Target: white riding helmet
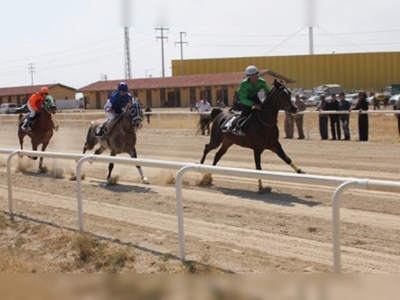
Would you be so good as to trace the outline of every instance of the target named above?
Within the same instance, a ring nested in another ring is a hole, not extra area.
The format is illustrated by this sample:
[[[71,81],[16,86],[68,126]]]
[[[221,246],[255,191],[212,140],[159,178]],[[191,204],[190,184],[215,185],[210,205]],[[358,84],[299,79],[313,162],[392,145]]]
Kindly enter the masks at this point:
[[[255,76],[259,74],[259,72],[258,68],[252,65],[251,65],[247,67],[245,71],[246,77],[251,77]]]

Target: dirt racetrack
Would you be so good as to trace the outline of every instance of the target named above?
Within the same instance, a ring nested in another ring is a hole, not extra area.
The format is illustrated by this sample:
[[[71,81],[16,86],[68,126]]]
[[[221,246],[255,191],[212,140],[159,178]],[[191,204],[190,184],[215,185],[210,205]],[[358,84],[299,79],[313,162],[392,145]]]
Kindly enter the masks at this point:
[[[272,188],[272,193],[261,195],[257,193],[257,181],[252,179],[213,175],[212,186],[199,186],[200,173],[190,172],[185,175],[183,193],[187,259],[207,263],[229,271],[243,273],[301,273],[332,272],[332,217],[331,200],[334,188],[326,186],[263,182]],[[135,167],[116,164],[113,173],[119,179],[116,186],[106,186],[107,164],[84,164],[83,203],[85,230],[103,236],[134,244],[144,251],[179,255],[177,228],[175,190],[173,179],[175,171],[143,167],[144,171],[150,182],[149,186],[142,184]],[[400,273],[400,194],[373,191],[349,190],[341,198],[342,266],[344,272],[367,273]],[[312,129],[309,140],[281,140],[284,149],[296,164],[309,174],[400,181],[400,174],[397,159],[399,155],[399,139],[394,129],[370,130],[370,142],[358,142],[356,130],[352,128],[352,141],[321,141],[316,131]],[[50,173],[38,174],[36,170],[39,162],[16,158],[13,163],[13,193],[16,213],[62,226],[77,229],[76,182],[68,179],[74,174],[75,166],[73,161],[44,159]],[[150,124],[145,123],[138,135],[138,158],[198,163],[209,137],[194,134],[195,115],[190,119],[183,114],[171,116],[153,116]],[[55,134],[47,151],[81,153],[90,118],[59,116],[60,130]],[[218,165],[254,169],[252,151],[233,145]],[[2,119],[0,148],[19,149],[14,119]],[[291,172],[293,170],[271,152],[265,151],[262,157],[263,170]],[[0,157],[0,185],[1,211],[8,211],[5,156]],[[386,123],[377,120],[376,124],[396,124],[393,117]],[[215,150],[207,158],[206,163],[211,164]],[[25,139],[25,149],[30,149],[30,140]],[[351,119],[352,127],[356,124],[356,119]],[[369,123],[373,129],[375,120]]]

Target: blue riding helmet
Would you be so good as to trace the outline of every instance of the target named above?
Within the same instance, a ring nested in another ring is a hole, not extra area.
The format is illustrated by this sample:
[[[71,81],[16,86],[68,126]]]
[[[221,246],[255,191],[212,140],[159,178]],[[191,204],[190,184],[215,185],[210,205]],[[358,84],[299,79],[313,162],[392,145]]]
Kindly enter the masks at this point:
[[[124,93],[128,92],[128,87],[126,83],[124,82],[120,82],[118,85],[118,90],[122,92],[126,92]]]

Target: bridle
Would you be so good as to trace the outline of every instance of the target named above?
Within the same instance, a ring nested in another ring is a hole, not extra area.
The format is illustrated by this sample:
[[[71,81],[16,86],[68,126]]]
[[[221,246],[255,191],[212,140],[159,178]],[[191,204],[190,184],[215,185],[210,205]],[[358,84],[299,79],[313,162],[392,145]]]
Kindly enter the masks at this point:
[[[278,121],[271,123],[265,121],[261,113],[263,111],[279,111],[279,108],[273,109],[263,109],[262,107],[261,111],[259,110],[256,111],[256,114],[260,122],[264,125],[270,127],[276,126],[278,122]],[[279,89],[283,89],[283,92],[288,94],[289,100],[291,96],[291,93],[286,87],[282,85],[283,86],[272,88],[270,92],[268,93],[266,101],[270,101],[267,99],[272,99],[273,95],[277,93]],[[290,112],[290,106],[284,106],[283,108],[286,112]],[[281,97],[279,94],[275,96],[278,98],[273,100],[275,101],[281,101]],[[266,102],[265,105],[267,104]]]

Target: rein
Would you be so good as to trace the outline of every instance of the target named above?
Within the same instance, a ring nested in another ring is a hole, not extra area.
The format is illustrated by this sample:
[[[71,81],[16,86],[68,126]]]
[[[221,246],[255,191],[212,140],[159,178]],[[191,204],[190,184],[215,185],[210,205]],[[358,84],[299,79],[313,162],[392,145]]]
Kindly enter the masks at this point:
[[[263,125],[270,127],[276,126],[278,122],[279,121],[277,121],[273,123],[269,123],[263,120],[262,116],[260,115],[261,111],[261,110],[257,110],[256,113],[259,120]],[[272,94],[276,92],[276,88],[274,87],[268,94],[266,99],[269,99],[270,98]],[[262,111],[274,111],[277,109],[264,109]],[[265,100],[267,101],[269,100]]]
[[[264,125],[270,127],[276,126],[278,122],[270,123],[265,122],[260,115],[260,111],[258,109],[257,111],[257,116],[260,122]]]

